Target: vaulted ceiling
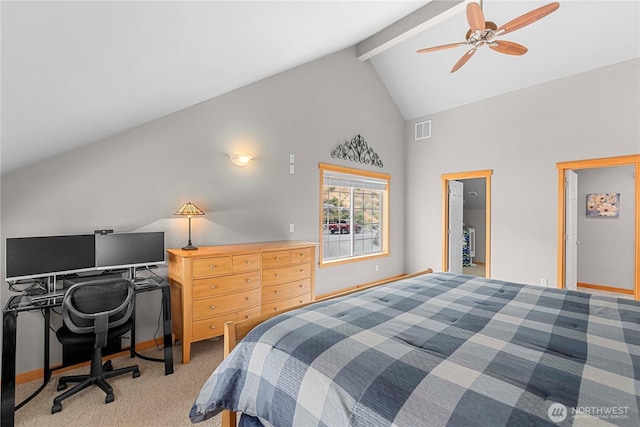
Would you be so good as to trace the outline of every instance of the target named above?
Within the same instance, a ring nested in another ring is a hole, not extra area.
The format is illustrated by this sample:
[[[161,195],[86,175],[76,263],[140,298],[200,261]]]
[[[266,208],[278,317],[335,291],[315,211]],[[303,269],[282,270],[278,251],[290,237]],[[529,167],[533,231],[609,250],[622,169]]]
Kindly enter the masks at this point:
[[[634,58],[640,56],[640,1],[561,1],[560,9],[547,17],[504,38],[527,46],[530,52],[520,57],[502,55],[483,47],[464,68],[452,74],[448,71],[467,48],[463,47],[418,55],[418,48],[463,41],[468,26],[461,1],[440,2],[439,8],[449,11],[427,23],[416,21],[430,5],[428,1],[223,1],[40,2],[3,0],[0,5],[1,29],[1,166],[2,174],[85,144],[91,143],[353,45],[360,48],[370,42],[380,45],[370,60],[405,118],[419,117],[511,91]],[[486,1],[482,2],[485,16],[499,25],[548,2],[533,1]],[[390,38],[384,33],[396,29],[403,23],[402,36],[381,45],[375,35]]]

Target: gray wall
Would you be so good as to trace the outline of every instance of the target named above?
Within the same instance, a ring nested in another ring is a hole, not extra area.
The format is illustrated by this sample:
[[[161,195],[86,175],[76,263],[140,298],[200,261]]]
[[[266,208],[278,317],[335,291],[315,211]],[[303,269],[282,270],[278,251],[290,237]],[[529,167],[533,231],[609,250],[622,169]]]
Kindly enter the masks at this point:
[[[370,63],[356,60],[353,47],[272,77],[88,146],[2,176],[2,238],[91,232],[96,229],[111,228],[119,232],[165,230],[167,249],[186,245],[188,220],[172,215],[189,199],[207,214],[193,220],[193,244],[204,245],[294,239],[318,242],[319,216],[319,161],[391,174],[391,224],[390,257],[319,269],[316,273],[318,294],[404,272],[404,121]],[[18,344],[18,373],[42,368],[42,320],[39,313],[20,314]],[[337,145],[351,139],[360,133],[385,163],[383,169],[332,159],[329,152]],[[139,308],[140,342],[151,339],[156,328],[160,295],[143,295]],[[248,152],[256,157],[245,169],[233,166],[225,153],[237,151]],[[289,175],[289,153],[296,154],[296,174]],[[60,361],[60,349],[55,347],[52,356],[52,363]],[[11,294],[2,286],[3,302]],[[289,233],[289,223],[295,223],[295,233]]]
[[[491,277],[534,284],[546,277],[549,286],[557,286],[557,162],[636,154],[640,153],[640,110],[639,59],[629,61],[544,84],[407,122],[405,131],[406,143],[406,196],[408,203],[406,212],[406,270],[412,271],[431,266],[442,269],[442,195],[441,174],[492,169]],[[432,120],[432,139],[416,142],[412,140],[415,121]],[[500,70],[492,70],[491,78],[500,78]]]
[[[628,289],[634,289],[634,250],[635,192],[635,171],[633,165],[579,170],[575,171],[578,175],[578,200],[577,233],[579,244],[577,253],[578,267],[578,282]],[[586,195],[593,193],[620,193],[619,218],[595,217],[586,217]]]

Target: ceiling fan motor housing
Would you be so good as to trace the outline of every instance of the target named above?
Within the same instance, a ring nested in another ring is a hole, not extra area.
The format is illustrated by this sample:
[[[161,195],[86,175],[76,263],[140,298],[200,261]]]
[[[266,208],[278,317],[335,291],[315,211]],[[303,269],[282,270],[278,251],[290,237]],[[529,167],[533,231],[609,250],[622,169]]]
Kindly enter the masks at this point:
[[[485,21],[485,31],[474,31],[470,28],[466,34],[466,39],[468,43],[473,45],[478,46],[485,43],[490,43],[494,36],[497,29],[497,25],[493,22],[489,21]]]

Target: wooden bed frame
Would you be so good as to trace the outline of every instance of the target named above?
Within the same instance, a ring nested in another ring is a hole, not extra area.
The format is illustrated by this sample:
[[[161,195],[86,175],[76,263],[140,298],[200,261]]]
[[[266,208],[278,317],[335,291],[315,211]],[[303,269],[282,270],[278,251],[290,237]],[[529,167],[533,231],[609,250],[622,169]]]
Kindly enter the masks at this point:
[[[426,270],[411,274],[406,274],[363,285],[359,285],[340,292],[329,294],[323,297],[318,298],[314,301],[284,310],[272,313],[264,314],[255,318],[238,322],[227,321],[224,326],[224,357],[226,358],[240,341],[256,326],[274,316],[315,303],[316,302],[335,298],[351,294],[366,289],[389,283],[394,281],[426,274],[433,273],[433,269],[429,268]],[[237,423],[236,417],[236,413],[225,409],[222,413],[222,427],[236,427]]]

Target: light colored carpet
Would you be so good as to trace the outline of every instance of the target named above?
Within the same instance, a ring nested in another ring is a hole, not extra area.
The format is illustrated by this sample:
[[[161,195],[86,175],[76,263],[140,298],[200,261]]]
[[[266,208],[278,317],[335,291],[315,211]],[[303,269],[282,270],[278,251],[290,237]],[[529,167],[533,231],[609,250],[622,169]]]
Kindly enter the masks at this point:
[[[64,375],[88,374],[89,366],[62,373],[56,372],[44,390],[31,401],[15,413],[15,425],[20,427],[37,426],[59,427],[164,426],[192,426],[188,416],[190,409],[200,389],[206,380],[223,358],[223,339],[215,339],[192,344],[191,362],[185,365],[181,364],[181,346],[174,346],[174,374],[164,376],[164,364],[126,356],[112,359],[113,367],[117,368],[137,364],[141,372],[141,376],[134,379],[129,373],[107,380],[114,389],[115,402],[104,404],[105,395],[96,385],[86,389],[62,402],[63,409],[60,413],[50,414],[54,397],[61,393],[56,390],[58,377]],[[42,380],[38,380],[16,386],[16,402],[20,402],[40,386]],[[196,426],[220,426],[221,416],[219,415]],[[154,348],[140,352],[147,356],[161,358],[163,353]]]

